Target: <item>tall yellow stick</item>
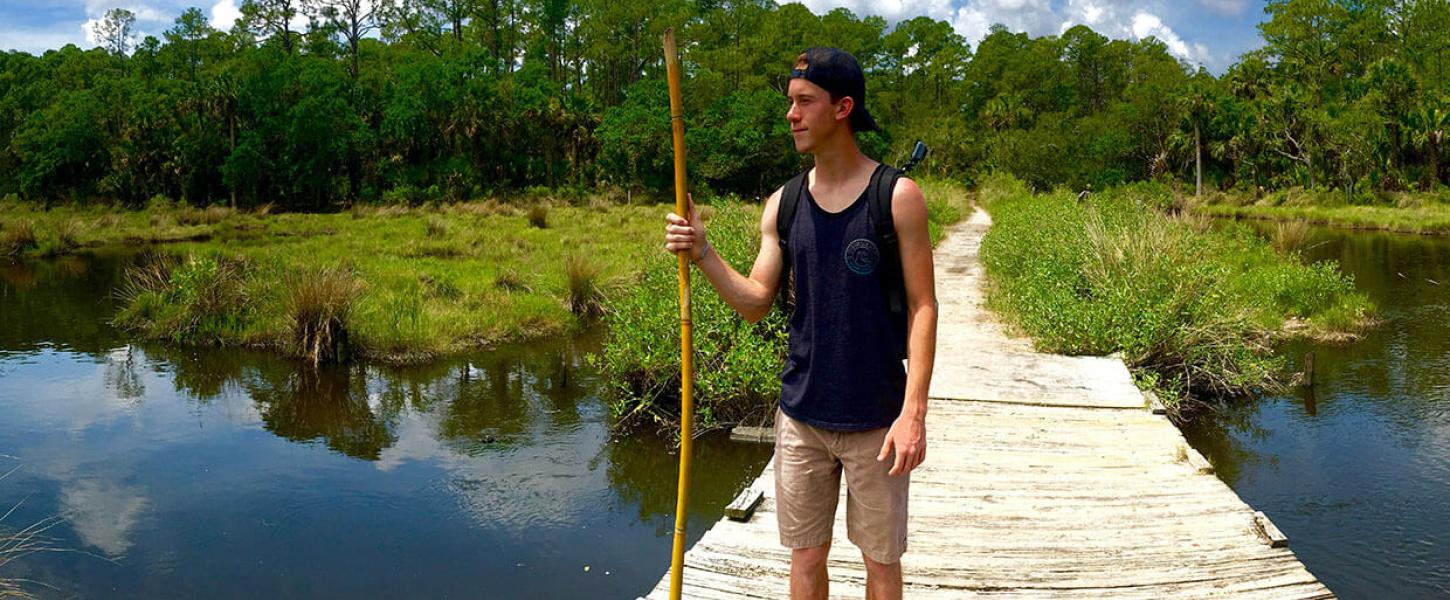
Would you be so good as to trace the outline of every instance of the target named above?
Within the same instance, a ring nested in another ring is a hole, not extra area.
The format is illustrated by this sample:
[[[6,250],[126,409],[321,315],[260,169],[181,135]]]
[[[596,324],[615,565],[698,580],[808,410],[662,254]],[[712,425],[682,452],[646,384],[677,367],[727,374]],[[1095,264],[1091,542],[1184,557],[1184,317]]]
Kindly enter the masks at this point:
[[[693,364],[689,258],[688,251],[680,251],[678,255],[679,300],[681,327],[681,439],[676,518],[673,541],[670,594],[671,600],[679,600],[682,591],[693,430]],[[674,157],[674,173],[676,214],[688,217],[684,130],[678,58],[673,28],[665,30],[663,38],[671,111]]]

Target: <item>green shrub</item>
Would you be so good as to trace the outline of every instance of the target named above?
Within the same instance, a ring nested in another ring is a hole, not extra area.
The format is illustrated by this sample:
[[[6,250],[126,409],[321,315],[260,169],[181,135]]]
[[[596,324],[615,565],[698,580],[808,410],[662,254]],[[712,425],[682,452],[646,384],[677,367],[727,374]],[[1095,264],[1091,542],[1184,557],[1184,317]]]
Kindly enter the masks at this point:
[[[212,255],[191,255],[184,258],[161,254],[147,254],[127,270],[120,293],[124,306],[116,319],[117,324],[139,331],[149,337],[191,343],[221,345],[245,340],[256,309],[250,287],[252,266],[241,259]]]
[[[677,256],[662,250],[652,252],[639,280],[611,304],[612,310],[604,316],[609,332],[603,351],[592,359],[607,375],[613,396],[612,412],[619,427],[655,426],[663,429],[678,423],[680,383],[680,317],[678,301]],[[702,431],[769,415],[779,392],[779,374],[786,352],[785,316],[777,309],[757,324],[748,323],[723,301],[697,271],[692,277],[691,294],[694,349],[697,428]],[[711,244],[722,258],[733,263],[737,270],[747,272],[759,249],[759,209],[732,203],[717,207],[707,225]]]

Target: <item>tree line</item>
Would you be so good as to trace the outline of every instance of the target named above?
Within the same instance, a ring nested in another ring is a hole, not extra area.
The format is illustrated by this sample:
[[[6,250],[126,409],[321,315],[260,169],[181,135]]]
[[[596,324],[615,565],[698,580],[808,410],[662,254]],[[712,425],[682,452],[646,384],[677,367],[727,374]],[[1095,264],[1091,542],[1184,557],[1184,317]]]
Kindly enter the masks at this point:
[[[974,48],[944,22],[921,16],[894,24],[841,9],[818,15],[801,5],[753,0],[246,0],[239,20],[226,32],[212,27],[200,9],[188,8],[162,36],[137,39],[134,14],[110,10],[94,31],[98,48],[0,53],[0,194],[40,201],[113,201],[138,206],[157,196],[201,203],[324,211],[357,202],[421,202],[514,193],[528,188],[662,190],[670,186],[670,129],[660,36],[667,26],[680,29],[692,184],[753,197],[767,193],[807,163],[793,149],[784,118],[786,72],[807,46],[837,46],[854,53],[868,74],[868,105],[885,131],[861,136],[867,154],[896,163],[917,138],[934,148],[925,169],[966,179],[1004,170],[1039,188],[1100,186],[1126,181],[1174,177],[1221,189],[1334,188],[1353,198],[1376,190],[1429,189],[1447,182],[1445,135],[1450,129],[1450,0],[1272,0],[1260,30],[1265,44],[1217,76],[1176,59],[1158,39],[1112,40],[1082,25],[1042,38],[995,28]]]

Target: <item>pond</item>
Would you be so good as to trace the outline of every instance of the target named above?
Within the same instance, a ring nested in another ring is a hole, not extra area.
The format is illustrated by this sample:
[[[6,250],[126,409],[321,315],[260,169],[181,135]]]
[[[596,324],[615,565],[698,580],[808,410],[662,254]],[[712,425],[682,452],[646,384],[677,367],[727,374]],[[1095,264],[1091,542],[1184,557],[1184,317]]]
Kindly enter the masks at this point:
[[[1290,547],[1313,573],[1342,598],[1450,598],[1450,238],[1320,229],[1312,230],[1304,248],[1307,259],[1335,261],[1378,306],[1384,322],[1362,339],[1348,344],[1294,344],[1286,353],[1298,365],[1312,352],[1314,359],[1313,385],[1243,403],[1197,422],[1185,431],[1191,443],[1211,460],[1220,476],[1252,506],[1265,512],[1290,539]]]
[[[0,527],[10,532],[60,516],[42,536],[54,552],[35,553],[6,566],[0,577],[36,580],[28,589],[45,597],[423,597],[632,598],[647,592],[669,567],[678,458],[667,441],[650,435],[612,436],[600,379],[584,358],[600,344],[599,333],[469,355],[402,369],[364,363],[309,372],[296,361],[235,349],[187,348],[140,342],[107,325],[116,305],[112,294],[132,253],[118,251],[18,264],[0,262],[0,475],[0,514],[15,506]],[[770,458],[769,446],[737,444],[717,435],[698,440],[689,532],[693,543]]]

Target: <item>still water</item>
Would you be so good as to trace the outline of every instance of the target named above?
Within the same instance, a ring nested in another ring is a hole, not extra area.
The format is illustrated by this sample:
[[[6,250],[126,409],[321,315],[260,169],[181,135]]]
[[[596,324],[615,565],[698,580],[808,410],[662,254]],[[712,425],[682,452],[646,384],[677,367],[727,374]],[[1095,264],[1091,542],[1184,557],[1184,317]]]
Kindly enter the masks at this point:
[[[1,535],[59,515],[62,519],[44,535],[56,552],[39,552],[5,566],[0,576],[43,582],[27,588],[43,597],[128,598],[326,597],[632,598],[647,591],[668,568],[678,460],[665,441],[649,436],[611,437],[599,378],[583,360],[599,343],[597,334],[403,368],[362,365],[307,372],[294,361],[246,351],[176,348],[138,342],[106,325],[126,254],[100,254],[21,264],[0,263],[0,475],[0,514],[18,505],[0,524]],[[769,447],[731,443],[718,436],[698,441],[689,530],[692,544],[769,458]]]
[[[1334,260],[1379,307],[1383,323],[1363,339],[1349,344],[1299,344],[1288,350],[1296,362],[1311,351],[1315,357],[1314,387],[1257,399],[1198,422],[1185,432],[1194,446],[1210,459],[1220,476],[1250,504],[1266,513],[1290,539],[1290,547],[1313,573],[1344,599],[1450,598],[1450,238],[1318,229],[1310,233],[1306,255],[1313,260]]]

